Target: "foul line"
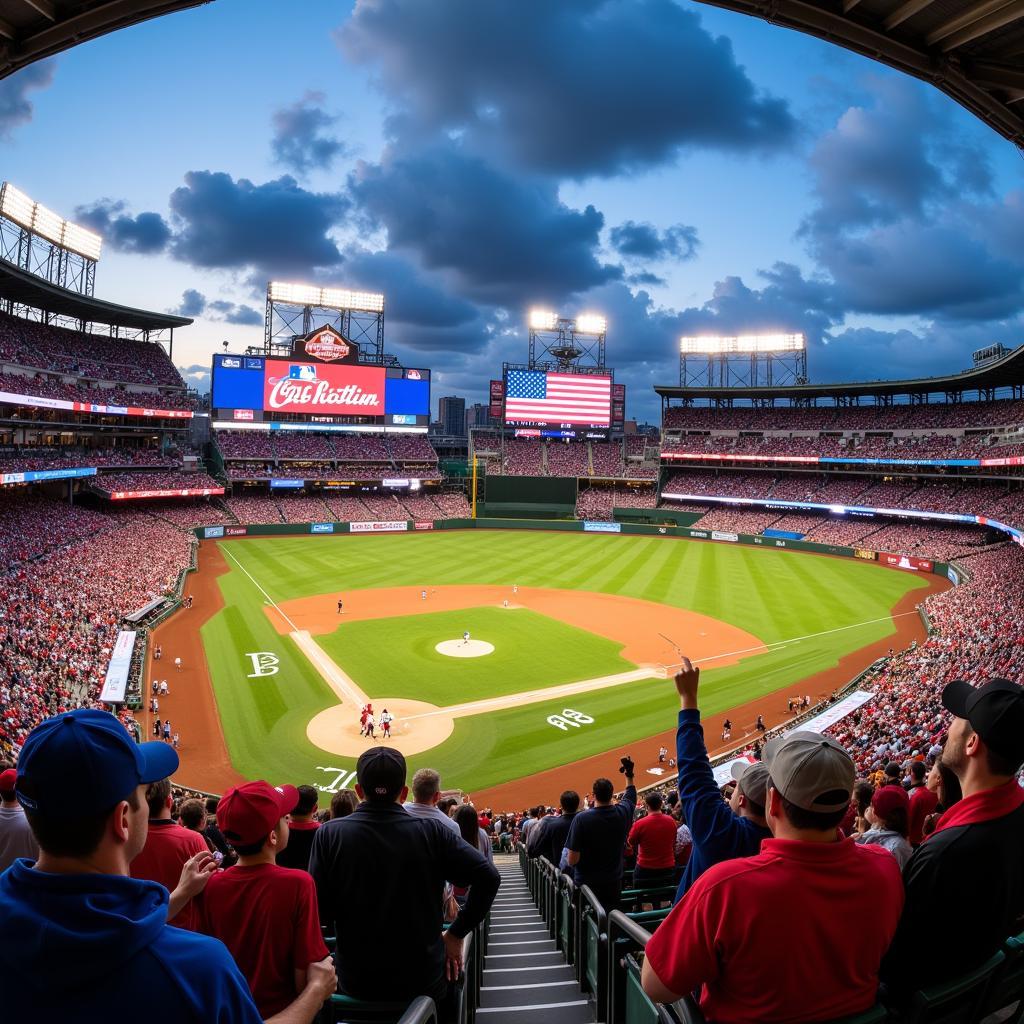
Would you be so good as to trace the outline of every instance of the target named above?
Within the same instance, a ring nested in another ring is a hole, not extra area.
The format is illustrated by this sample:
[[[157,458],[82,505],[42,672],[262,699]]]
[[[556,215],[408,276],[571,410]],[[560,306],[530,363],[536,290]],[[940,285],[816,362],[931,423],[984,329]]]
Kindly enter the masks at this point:
[[[226,550],[226,546],[222,546],[221,550],[225,556],[231,559],[241,570],[264,596],[268,602],[291,628],[293,632],[298,632],[298,628],[270,596],[267,592],[249,572],[237,559],[236,557]]]

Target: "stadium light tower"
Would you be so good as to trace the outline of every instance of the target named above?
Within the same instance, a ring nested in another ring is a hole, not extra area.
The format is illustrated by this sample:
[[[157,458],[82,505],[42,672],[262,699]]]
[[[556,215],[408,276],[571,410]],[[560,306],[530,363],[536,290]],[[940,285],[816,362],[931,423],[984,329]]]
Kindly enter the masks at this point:
[[[305,336],[320,327],[331,326],[345,338],[359,345],[361,362],[381,364],[396,360],[384,353],[384,294],[349,289],[294,283],[271,281],[267,287],[264,348],[267,355],[278,354],[285,350],[290,352],[293,338]]]
[[[774,333],[770,334],[685,336],[680,339],[680,361],[679,382],[681,387],[745,387],[794,385],[807,382],[807,353],[804,335],[797,333]]]
[[[536,308],[531,310],[528,318],[529,334],[529,351],[528,368],[586,373],[606,372],[605,353],[607,322],[605,316],[594,313],[582,313],[572,317],[564,317],[552,311]]]
[[[90,296],[94,293],[96,265],[101,253],[102,237],[63,218],[31,198],[8,181],[0,184],[0,258],[63,288]]]

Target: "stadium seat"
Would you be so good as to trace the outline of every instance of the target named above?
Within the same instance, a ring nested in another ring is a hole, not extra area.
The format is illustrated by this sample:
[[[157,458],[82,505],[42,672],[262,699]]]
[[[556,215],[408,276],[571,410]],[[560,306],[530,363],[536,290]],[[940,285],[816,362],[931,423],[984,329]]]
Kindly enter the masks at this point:
[[[1013,1007],[1009,1014],[1000,1014],[998,1018],[1000,1024],[1019,1024],[1024,1018],[1024,932],[1007,940],[1003,949],[1004,961],[992,980],[978,1015],[979,1020],[983,1020],[988,1016]]]
[[[592,993],[595,1001],[598,1021],[607,1021],[607,930],[607,914],[590,888],[585,885],[579,888],[579,915],[577,929],[576,961],[575,965],[577,978],[584,993]]]
[[[575,941],[578,911],[577,890],[569,874],[561,873],[558,879],[558,926],[556,938],[556,943],[563,953],[569,965],[573,965],[575,961]]]
[[[975,1024],[979,1021],[984,1009],[987,992],[995,976],[1006,959],[1005,954],[1001,950],[979,967],[948,982],[935,985],[913,993],[905,1007],[901,1007],[901,1024]]]

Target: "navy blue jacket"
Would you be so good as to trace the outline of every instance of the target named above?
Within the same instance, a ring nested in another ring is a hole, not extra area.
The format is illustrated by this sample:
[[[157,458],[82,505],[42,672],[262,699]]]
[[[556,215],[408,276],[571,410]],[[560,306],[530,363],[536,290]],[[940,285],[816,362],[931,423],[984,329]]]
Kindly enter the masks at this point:
[[[99,874],[60,875],[33,870],[31,860],[19,859],[0,878],[0,987],[3,1019],[38,1024],[104,1024],[135,1011],[148,1024],[260,1024],[261,1018],[244,977],[220,940],[166,925],[168,891],[156,882]]]
[[[723,799],[710,765],[698,710],[680,710],[676,737],[679,797],[685,819],[693,840],[692,851],[676,894],[675,902],[679,901],[697,878],[710,867],[719,862],[759,854],[762,839],[771,838],[770,831],[747,818],[737,816]]]

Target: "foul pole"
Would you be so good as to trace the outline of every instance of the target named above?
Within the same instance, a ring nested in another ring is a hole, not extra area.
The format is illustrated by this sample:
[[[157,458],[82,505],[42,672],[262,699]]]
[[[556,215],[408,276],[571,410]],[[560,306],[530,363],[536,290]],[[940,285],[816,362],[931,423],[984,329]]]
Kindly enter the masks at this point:
[[[472,506],[471,515],[472,519],[477,519],[477,458],[474,454],[472,457]]]

